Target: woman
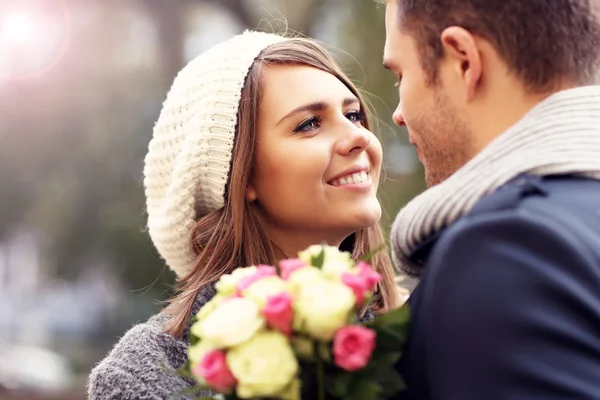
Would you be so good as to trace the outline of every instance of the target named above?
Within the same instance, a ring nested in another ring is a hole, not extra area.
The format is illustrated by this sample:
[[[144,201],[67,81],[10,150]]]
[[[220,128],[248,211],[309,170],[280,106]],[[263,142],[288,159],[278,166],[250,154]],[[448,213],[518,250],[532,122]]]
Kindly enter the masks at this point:
[[[378,222],[382,212],[376,194],[382,159],[382,148],[370,130],[364,103],[357,90],[325,50],[312,40],[287,38],[265,33],[247,32],[220,44],[196,58],[179,73],[163,106],[145,162],[145,182],[149,232],[160,254],[179,277],[177,293],[165,310],[145,323],[133,327],[91,373],[88,396],[92,399],[164,399],[189,388],[193,382],[178,375],[176,371],[186,360],[190,317],[215,294],[213,282],[238,267],[276,262],[280,259],[293,257],[310,245],[324,242],[350,250],[356,259],[384,243]],[[393,268],[386,252],[382,250],[371,262],[383,277],[374,304],[363,316],[368,319],[397,305]]]

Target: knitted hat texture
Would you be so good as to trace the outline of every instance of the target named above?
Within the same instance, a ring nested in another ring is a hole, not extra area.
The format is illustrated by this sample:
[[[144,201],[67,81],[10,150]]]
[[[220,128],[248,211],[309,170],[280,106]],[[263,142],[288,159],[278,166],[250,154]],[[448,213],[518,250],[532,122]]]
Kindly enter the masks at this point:
[[[160,255],[179,277],[190,272],[194,261],[190,244],[190,233],[196,219],[224,206],[225,188],[228,180],[241,93],[245,80],[254,61],[264,48],[287,39],[277,35],[259,32],[247,31],[217,45],[195,58],[178,73],[164,103],[159,117],[155,125],[145,160],[144,178],[149,234]]]

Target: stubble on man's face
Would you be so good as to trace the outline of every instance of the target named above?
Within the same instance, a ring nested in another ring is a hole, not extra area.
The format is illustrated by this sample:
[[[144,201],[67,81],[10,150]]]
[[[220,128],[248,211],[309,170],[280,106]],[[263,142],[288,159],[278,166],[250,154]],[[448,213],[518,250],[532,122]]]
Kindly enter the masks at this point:
[[[430,187],[440,184],[448,178],[469,161],[471,152],[472,135],[466,122],[462,120],[446,96],[438,89],[436,89],[433,104],[429,112],[422,112],[418,119],[411,124],[419,138],[418,145],[421,161],[424,165],[426,185]]]

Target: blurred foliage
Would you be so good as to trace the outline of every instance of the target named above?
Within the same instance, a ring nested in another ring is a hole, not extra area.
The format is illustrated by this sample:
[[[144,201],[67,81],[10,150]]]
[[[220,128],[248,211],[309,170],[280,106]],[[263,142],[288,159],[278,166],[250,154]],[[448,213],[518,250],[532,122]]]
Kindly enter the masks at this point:
[[[406,141],[404,132],[391,124],[391,113],[397,103],[396,79],[381,67],[384,38],[384,7],[366,0],[203,0],[141,0],[126,2],[114,0],[68,2],[72,23],[68,51],[56,66],[39,78],[0,83],[0,240],[18,226],[25,226],[35,232],[43,247],[43,259],[48,276],[74,280],[87,268],[97,264],[108,265],[129,290],[136,290],[148,287],[154,298],[163,299],[173,278],[160,260],[146,233],[142,176],[143,158],[162,102],[175,74],[187,62],[186,50],[191,32],[218,15],[232,26],[219,33],[204,32],[206,45],[222,39],[219,35],[240,32],[246,28],[274,26],[271,20],[286,17],[289,28],[313,36],[336,39],[336,52],[352,77],[362,89],[369,93],[381,122],[379,130],[385,149]],[[386,229],[398,209],[410,198],[423,189],[422,174],[418,169],[416,173],[390,174],[382,186],[381,199],[387,215],[383,222]],[[61,19],[60,9],[47,17]]]

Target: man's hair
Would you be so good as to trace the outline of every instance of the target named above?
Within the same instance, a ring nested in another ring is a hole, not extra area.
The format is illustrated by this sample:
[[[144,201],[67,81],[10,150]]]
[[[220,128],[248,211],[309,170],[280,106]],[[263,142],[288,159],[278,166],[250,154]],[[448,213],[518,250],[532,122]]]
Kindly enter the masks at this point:
[[[432,82],[436,81],[437,66],[444,53],[440,37],[444,29],[450,26],[460,26],[490,42],[512,70],[530,90],[541,91],[552,89],[561,80],[566,79],[578,85],[595,83],[600,63],[600,0],[397,0],[399,12],[399,22],[402,30],[416,38],[420,53],[422,65]]]

